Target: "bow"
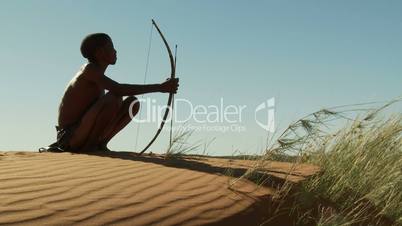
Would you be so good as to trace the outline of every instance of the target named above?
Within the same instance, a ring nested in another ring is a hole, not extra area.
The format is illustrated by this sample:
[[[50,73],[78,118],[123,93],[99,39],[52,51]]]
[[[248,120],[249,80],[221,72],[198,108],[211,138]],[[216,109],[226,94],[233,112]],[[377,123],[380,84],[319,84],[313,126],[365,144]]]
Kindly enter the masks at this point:
[[[170,107],[171,107],[174,94],[173,93],[169,93],[169,96],[166,110],[165,111],[162,121],[156,133],[152,139],[148,144],[138,155],[140,155],[146,151],[153,143],[159,135],[162,130],[166,120],[169,113]],[[155,28],[156,28],[164,43],[168,52],[169,57],[170,61],[171,69],[171,74],[170,79],[174,79],[175,77],[175,60],[174,60],[172,52],[165,38],[155,21],[152,18],[152,23]]]

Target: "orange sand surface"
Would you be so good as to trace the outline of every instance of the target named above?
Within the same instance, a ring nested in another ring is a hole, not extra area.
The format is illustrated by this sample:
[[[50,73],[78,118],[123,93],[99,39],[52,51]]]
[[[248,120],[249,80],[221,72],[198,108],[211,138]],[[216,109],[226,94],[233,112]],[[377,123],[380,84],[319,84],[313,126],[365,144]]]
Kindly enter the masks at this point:
[[[140,225],[257,225],[265,219],[268,201],[275,189],[268,186],[258,186],[249,180],[241,180],[232,187],[228,184],[234,178],[227,176],[230,171],[234,177],[242,174],[255,162],[248,160],[233,160],[205,157],[193,157],[187,156],[182,159],[165,159],[160,155],[151,155],[137,156],[129,152],[117,152],[93,154],[13,152],[0,152],[0,225]],[[286,178],[286,173],[293,167],[289,163],[271,162],[265,171],[274,178]],[[290,179],[297,182],[317,171],[316,167],[303,165],[295,168]]]

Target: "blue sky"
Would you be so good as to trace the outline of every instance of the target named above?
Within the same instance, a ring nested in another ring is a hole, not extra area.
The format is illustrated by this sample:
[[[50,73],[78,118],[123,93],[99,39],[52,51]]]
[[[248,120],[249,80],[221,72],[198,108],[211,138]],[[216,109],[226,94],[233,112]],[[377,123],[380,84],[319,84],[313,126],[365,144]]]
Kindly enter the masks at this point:
[[[279,130],[296,119],[324,107],[375,101],[385,101],[402,95],[402,1],[228,1],[10,1],[0,2],[0,62],[0,98],[2,106],[0,113],[0,150],[34,150],[54,141],[57,108],[67,83],[85,61],[80,55],[79,46],[83,37],[89,33],[104,32],[111,36],[118,52],[118,63],[107,70],[107,75],[118,82],[139,84],[143,83],[152,17],[156,20],[171,45],[178,44],[177,74],[181,84],[177,98],[184,98],[196,105],[217,105],[222,97],[227,104],[248,106],[241,124],[247,130],[243,132],[195,132],[190,141],[205,141],[216,138],[208,153],[218,155],[231,154],[235,150],[247,153],[259,152],[268,133],[256,125],[253,111],[257,105],[272,97],[276,99],[275,120]],[[115,150],[134,151],[145,146],[156,131],[157,123],[141,125],[137,149],[135,145],[137,125],[131,124],[111,142],[110,147]],[[147,83],[162,82],[169,74],[169,62],[165,48],[154,30]],[[150,150],[156,152],[164,151],[168,141],[168,125]],[[168,94],[152,94],[161,105],[165,104]],[[180,114],[186,110],[179,107],[175,109]]]

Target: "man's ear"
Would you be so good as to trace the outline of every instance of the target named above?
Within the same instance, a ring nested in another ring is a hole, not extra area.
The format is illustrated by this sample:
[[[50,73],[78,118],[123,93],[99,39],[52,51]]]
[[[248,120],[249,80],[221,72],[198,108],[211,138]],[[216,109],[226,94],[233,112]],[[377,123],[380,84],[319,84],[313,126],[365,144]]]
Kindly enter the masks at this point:
[[[102,47],[103,48],[98,48],[95,52],[95,56],[96,58],[100,58],[103,57],[104,53],[104,48]]]

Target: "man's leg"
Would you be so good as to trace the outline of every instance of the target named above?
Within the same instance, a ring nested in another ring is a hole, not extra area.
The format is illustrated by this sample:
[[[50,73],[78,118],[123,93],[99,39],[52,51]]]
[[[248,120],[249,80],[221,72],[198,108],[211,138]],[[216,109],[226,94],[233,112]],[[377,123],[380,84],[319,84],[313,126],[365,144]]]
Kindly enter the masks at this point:
[[[79,149],[85,152],[95,151],[99,143],[99,139],[105,130],[108,125],[116,116],[122,104],[122,99],[110,93],[108,93],[99,99],[85,114],[81,120],[80,124],[74,132],[72,139],[70,141],[70,145],[73,150]]]
[[[139,102],[137,98],[133,96],[128,96],[123,102],[116,116],[110,123],[104,131],[104,132],[100,138],[100,148],[104,150],[108,150],[107,147],[108,142],[119,132],[132,120],[131,116],[135,116],[139,111],[140,106]]]

